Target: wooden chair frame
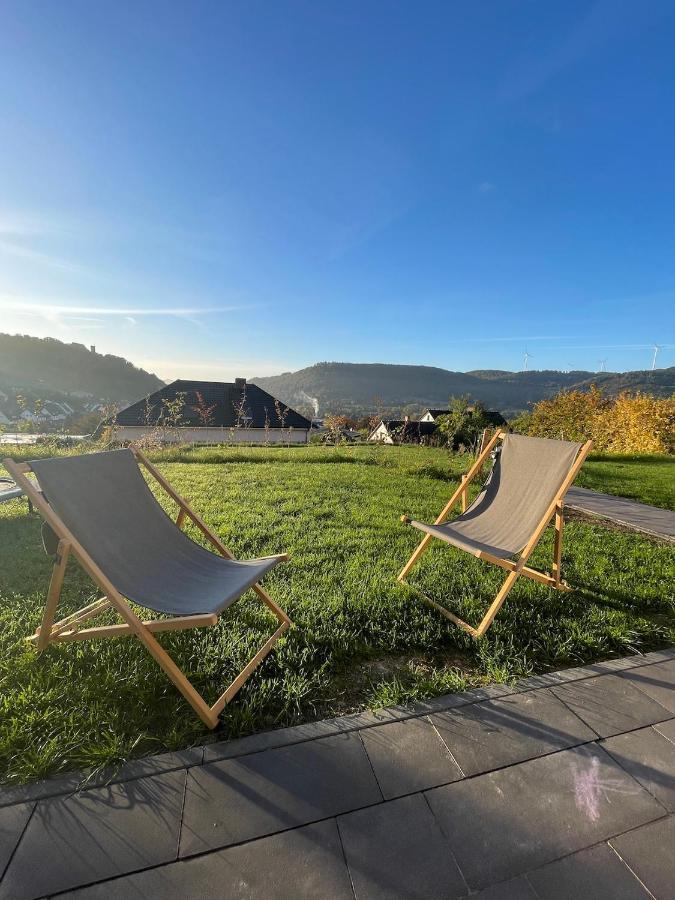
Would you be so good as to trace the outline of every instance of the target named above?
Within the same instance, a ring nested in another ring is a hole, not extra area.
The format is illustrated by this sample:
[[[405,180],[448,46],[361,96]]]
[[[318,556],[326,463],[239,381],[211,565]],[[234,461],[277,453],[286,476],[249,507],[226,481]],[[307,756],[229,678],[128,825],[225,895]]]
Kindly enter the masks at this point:
[[[217,625],[219,614],[200,614],[144,621],[135,614],[125,599],[61,520],[37,484],[26,476],[32,471],[29,463],[19,463],[5,458],[3,464],[59,539],[42,621],[34,634],[26,639],[43,651],[49,644],[135,634],[206,725],[212,729],[217,726],[219,714],[292,624],[289,617],[257,582],[252,588],[278,620],[279,625],[272,635],[210,707],[154,636],[158,632]],[[64,579],[67,562],[71,555],[103,592],[103,597],[59,621],[54,621]],[[135,457],[179,507],[176,523],[180,528],[187,516],[215,549],[228,559],[234,559],[233,555],[199,516],[139,450],[133,450]],[[124,621],[119,624],[80,629],[81,624],[109,609],[114,609]],[[280,554],[273,557],[284,562],[289,558],[287,554]]]
[[[561,566],[563,535],[563,511],[565,494],[572,484],[592,447],[592,441],[587,441],[580,449],[574,462],[557,493],[536,527],[530,539],[516,561],[500,558],[482,550],[470,551],[471,555],[507,570],[509,573],[480,624],[475,628],[432,599],[422,594],[424,600],[450,620],[476,638],[482,637],[489,628],[519,576],[527,577],[558,590],[569,591],[573,589],[562,579]],[[479,455],[434,523],[438,525],[444,523],[456,503],[461,501],[462,511],[467,509],[467,488],[475,476],[480,473],[489,455],[499,441],[503,441],[507,433],[499,429],[484,446]],[[554,555],[551,573],[542,572],[525,565],[552,519],[555,525]],[[434,535],[426,534],[396,579],[404,584],[408,574],[428,547]],[[403,514],[400,520],[409,524],[410,518]]]

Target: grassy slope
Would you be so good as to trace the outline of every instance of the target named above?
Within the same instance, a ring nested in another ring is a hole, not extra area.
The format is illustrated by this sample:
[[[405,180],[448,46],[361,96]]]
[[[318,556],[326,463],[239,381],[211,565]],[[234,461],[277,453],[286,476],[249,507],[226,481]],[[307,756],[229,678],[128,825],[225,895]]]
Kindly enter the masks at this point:
[[[186,456],[165,453],[161,469],[242,557],[288,550],[293,558],[265,579],[269,590],[297,623],[225,712],[219,738],[289,723],[358,706],[376,706],[555,667],[675,642],[672,548],[635,535],[611,531],[604,526],[571,521],[566,529],[565,575],[579,590],[560,596],[532,582],[520,581],[485,639],[477,644],[415,598],[414,589],[396,585],[395,576],[420,536],[397,521],[402,510],[429,519],[439,511],[465,463],[440,451],[415,448],[298,449],[202,450]],[[26,778],[204,741],[210,736],[138,643],[129,639],[53,647],[39,657],[21,639],[38,625],[50,564],[39,547],[39,523],[18,500],[0,507],[0,778]],[[271,631],[272,621],[258,602],[248,596],[213,629],[162,636],[162,642],[210,699],[215,697]],[[501,572],[451,548],[438,545],[425,556],[412,582],[431,596],[448,602],[461,616],[475,622],[497,591]],[[93,597],[91,584],[73,567],[69,574],[62,610],[65,614]],[[553,540],[548,533],[532,561],[547,568]],[[652,503],[662,479],[649,477]],[[606,463],[601,463],[598,477],[606,478]]]

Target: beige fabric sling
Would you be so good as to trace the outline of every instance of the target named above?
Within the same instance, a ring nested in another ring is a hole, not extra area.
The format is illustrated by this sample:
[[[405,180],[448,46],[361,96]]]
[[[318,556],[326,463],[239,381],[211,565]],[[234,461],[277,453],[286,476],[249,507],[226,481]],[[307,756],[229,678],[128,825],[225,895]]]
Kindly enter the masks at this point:
[[[410,524],[419,529],[469,552],[480,550],[505,559],[521,552],[562,484],[582,445],[577,443],[507,434],[489,477],[478,497],[468,509],[449,524],[431,525],[412,520]]]
[[[579,443],[521,436],[497,431],[488,442],[434,523],[426,524],[402,515],[403,521],[427,533],[399,574],[398,581],[403,583],[434,537],[444,541],[508,571],[508,576],[477,628],[470,625],[431,598],[422,595],[423,599],[474,637],[481,637],[490,626],[517,579],[521,575],[560,590],[572,590],[561,578],[564,495],[573,482],[592,446],[592,442]],[[556,524],[552,573],[541,572],[525,564],[552,519]],[[455,504],[460,501],[466,507],[468,485],[487,463],[493,448],[497,455],[495,464],[477,499],[454,520],[445,522]]]

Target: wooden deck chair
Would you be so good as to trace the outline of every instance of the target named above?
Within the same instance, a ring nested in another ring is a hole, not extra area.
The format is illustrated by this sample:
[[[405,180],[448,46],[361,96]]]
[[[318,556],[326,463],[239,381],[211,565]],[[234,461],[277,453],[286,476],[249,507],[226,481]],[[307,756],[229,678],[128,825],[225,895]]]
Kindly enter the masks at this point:
[[[207,726],[214,729],[221,711],[292,623],[289,618],[257,582],[278,563],[289,558],[284,554],[237,562],[222,542],[139,451],[121,450],[70,457],[43,459],[21,464],[6,458],[4,464],[44,519],[45,550],[56,556],[41,626],[28,639],[43,651],[49,644],[135,634]],[[279,621],[277,629],[212,706],[208,705],[153,635],[157,632],[216,625],[220,614],[251,587]],[[59,621],[54,621],[67,563],[71,554],[103,592],[102,598]],[[175,524],[154,497],[141,472],[140,462],[180,507]],[[187,515],[220,555],[216,555],[190,539],[180,528]],[[81,624],[109,608],[117,612],[123,623],[81,629]],[[132,611],[128,601],[171,617],[143,621]],[[37,482],[26,475],[33,472]]]
[[[402,516],[403,521],[425,532],[425,536],[399,575],[398,581],[403,582],[434,536],[510,572],[495,599],[476,629],[428,597],[423,598],[476,639],[487,631],[520,574],[559,590],[572,590],[561,578],[564,497],[577,475],[592,446],[591,440],[584,444],[521,436],[498,431],[486,445],[434,523],[430,525]],[[528,559],[552,519],[556,521],[552,575],[526,566]],[[477,498],[467,510],[467,487],[496,447],[496,461]],[[451,522],[446,523],[447,516],[461,498],[463,512]]]

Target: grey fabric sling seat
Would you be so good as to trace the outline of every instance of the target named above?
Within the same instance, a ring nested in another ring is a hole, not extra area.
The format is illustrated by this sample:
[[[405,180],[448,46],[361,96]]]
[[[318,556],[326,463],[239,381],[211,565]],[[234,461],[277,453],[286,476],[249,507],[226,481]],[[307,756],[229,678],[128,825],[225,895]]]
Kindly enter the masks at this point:
[[[41,459],[24,464],[4,459],[4,465],[44,519],[43,536],[45,548],[55,560],[41,626],[27,639],[43,651],[50,643],[132,635],[138,637],[208,727],[216,727],[219,714],[291,624],[291,620],[259,584],[260,579],[289,556],[283,554],[242,561],[236,560],[215,534],[142,453],[136,450],[120,450],[69,457]],[[279,621],[276,631],[210,707],[153,635],[158,632],[216,625],[219,615],[251,588]],[[59,621],[54,622],[68,559],[71,554],[101,589],[104,597]],[[138,465],[143,465],[180,509],[174,523],[152,493]],[[124,620],[119,624],[82,628],[82,623],[112,608]],[[212,553],[191,539],[180,529],[187,516],[218,553]],[[142,621],[129,605],[128,601],[169,617]],[[36,480],[26,477],[33,472]]]
[[[412,520],[411,525],[468,552],[483,551],[506,560],[522,551],[569,471],[581,447],[581,443],[575,443],[507,434],[498,453],[492,470],[479,495],[467,510],[449,524],[430,525]]]
[[[564,496],[577,474],[592,445],[590,441],[585,444],[497,432],[472,467],[460,486],[435,522],[429,525],[403,516],[402,520],[427,534],[399,575],[399,581],[404,581],[407,574],[434,537],[508,570],[510,574],[492,606],[476,630],[433,601],[429,601],[452,620],[476,637],[485,633],[519,574],[560,589],[569,589],[560,576],[562,541],[562,512]],[[541,573],[524,565],[548,524],[555,516],[556,540],[553,574]],[[481,469],[493,447],[497,455],[493,468],[475,501],[450,523],[445,521],[455,503],[461,498],[466,504],[466,490],[470,481]]]
[[[281,561],[280,557],[239,561],[215,555],[187,537],[167,515],[150,490],[131,451],[122,450],[71,457],[35,460],[31,464],[46,498],[63,522],[124,597],[158,613],[177,615],[221,612]]]

